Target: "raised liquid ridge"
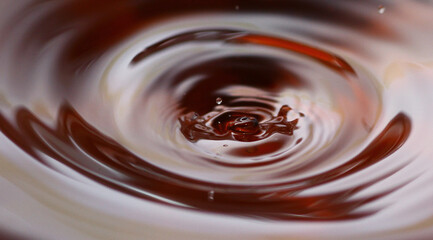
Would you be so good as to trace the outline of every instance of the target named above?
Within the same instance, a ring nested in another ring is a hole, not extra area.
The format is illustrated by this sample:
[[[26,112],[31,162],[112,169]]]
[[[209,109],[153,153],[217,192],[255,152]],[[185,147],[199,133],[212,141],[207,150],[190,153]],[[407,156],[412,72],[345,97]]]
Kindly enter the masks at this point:
[[[429,203],[433,192],[424,186],[432,180],[431,157],[432,116],[428,110],[433,86],[431,41],[433,37],[431,3],[427,1],[281,1],[169,1],[69,0],[59,3],[31,0],[18,4],[8,0],[3,5],[11,8],[0,17],[0,165],[0,182],[7,194],[0,201],[5,210],[0,212],[0,237],[19,231],[32,237],[47,239],[108,238],[114,235],[129,238],[169,239],[176,235],[178,239],[222,239],[235,236],[265,238],[342,238],[393,237],[423,238],[433,233]]]

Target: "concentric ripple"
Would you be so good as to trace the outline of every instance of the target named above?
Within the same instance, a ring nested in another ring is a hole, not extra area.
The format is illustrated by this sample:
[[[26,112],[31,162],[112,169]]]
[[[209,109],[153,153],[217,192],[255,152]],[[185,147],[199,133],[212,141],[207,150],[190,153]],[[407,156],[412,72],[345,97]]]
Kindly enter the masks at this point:
[[[231,236],[267,238],[272,237],[318,238],[393,237],[400,232],[422,238],[433,231],[430,221],[433,209],[413,206],[432,198],[433,192],[422,187],[433,177],[430,165],[432,128],[428,124],[433,117],[427,109],[433,87],[432,49],[428,47],[433,36],[430,25],[432,4],[421,1],[381,2],[379,11],[377,1],[350,2],[346,1],[250,1],[246,3],[231,1],[100,1],[68,0],[61,3],[41,0],[29,0],[15,6],[8,0],[5,5],[11,6],[10,12],[0,18],[0,85],[0,128],[1,136],[0,161],[5,167],[0,173],[0,182],[11,183],[29,196],[21,201],[36,201],[43,206],[41,222],[31,224],[42,231],[29,230],[27,234],[48,239],[71,239],[78,237],[104,239],[114,231],[127,240],[145,236],[157,239],[170,239],[175,231],[180,239],[207,239]],[[12,204],[20,195],[11,190],[11,195],[0,201],[8,213],[25,220],[27,211],[18,211]],[[20,231],[21,225],[14,226],[1,220],[0,227]],[[51,222],[56,222],[59,230],[48,231]],[[130,224],[135,227],[119,226],[119,219]],[[171,218],[186,221],[172,224]],[[396,220],[403,213],[411,217]],[[156,233],[143,232],[145,228],[153,229]]]

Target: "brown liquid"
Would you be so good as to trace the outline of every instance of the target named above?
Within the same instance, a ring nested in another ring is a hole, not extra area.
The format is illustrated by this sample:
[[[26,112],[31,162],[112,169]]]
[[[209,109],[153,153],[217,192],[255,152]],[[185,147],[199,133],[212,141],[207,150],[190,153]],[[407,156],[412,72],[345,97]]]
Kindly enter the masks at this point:
[[[390,47],[414,44],[388,20],[377,21],[400,5],[387,4],[386,12],[377,12],[377,1],[348,2],[304,1],[161,1],[90,1],[72,0],[49,6],[37,0],[20,7],[0,25],[0,51],[6,52],[0,57],[1,89],[0,131],[4,143],[12,144],[4,158],[7,163],[29,162],[77,187],[94,189],[120,201],[117,206],[129,208],[122,198],[137,200],[144,206],[151,203],[172,212],[182,210],[186,219],[201,213],[211,219],[220,217],[244,223],[277,224],[305,224],[306,229],[318,223],[337,227],[383,216],[393,209],[390,199],[410,187],[421,174],[421,170],[410,172],[411,164],[427,157],[413,142],[419,131],[419,123],[430,118],[414,111],[422,106],[410,92],[414,80],[401,83],[409,92],[407,102],[401,103],[397,76],[383,81],[375,66],[387,61],[379,53],[388,51],[381,43],[388,42]],[[111,209],[113,204],[101,200],[97,205]],[[150,207],[145,209],[150,216],[160,214]],[[417,85],[427,89],[431,86],[426,83]],[[423,54],[414,47],[414,56]],[[415,82],[425,79],[415,74]]]
[[[249,216],[285,220],[337,220],[363,217],[375,212],[364,212],[355,214],[351,212],[358,207],[375,200],[395,190],[391,189],[385,192],[355,201],[348,198],[367,187],[384,179],[399,170],[394,168],[380,178],[372,179],[366,183],[355,188],[335,193],[306,197],[297,197],[296,193],[306,189],[333,181],[358,172],[380,161],[398,149],[406,140],[410,133],[410,121],[403,113],[394,118],[376,139],[359,154],[345,163],[331,170],[306,178],[271,185],[243,186],[216,184],[200,181],[170,173],[149,164],[95,129],[87,123],[69,106],[64,106],[59,115],[59,121],[55,130],[51,130],[37,119],[34,115],[24,109],[18,111],[16,117],[19,129],[14,128],[6,119],[1,119],[1,130],[11,139],[15,139],[16,144],[43,163],[43,160],[39,158],[37,152],[42,152],[96,181],[114,189],[138,196],[151,201],[164,202],[124,187],[126,185],[184,204],[194,209]],[[65,157],[55,152],[53,147],[62,150],[62,145],[67,146],[71,144],[77,147]],[[98,165],[105,165],[110,170],[105,170]],[[212,192],[212,201],[208,199],[208,193]],[[40,136],[51,140],[42,140]],[[98,163],[91,161],[98,158]],[[112,170],[116,170],[114,175]]]

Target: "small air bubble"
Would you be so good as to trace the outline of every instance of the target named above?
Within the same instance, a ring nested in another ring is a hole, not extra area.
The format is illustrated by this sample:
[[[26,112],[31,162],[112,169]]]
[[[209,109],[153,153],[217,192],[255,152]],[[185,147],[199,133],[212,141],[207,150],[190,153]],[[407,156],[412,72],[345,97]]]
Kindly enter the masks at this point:
[[[191,116],[191,120],[195,120],[199,117],[198,113],[194,112]]]
[[[216,97],[216,102],[219,106],[222,102],[222,98],[218,97],[217,99]]]
[[[213,201],[214,200],[214,196],[215,192],[213,191],[209,191],[208,194],[208,199],[209,201]]]
[[[378,8],[378,13],[380,14],[384,14],[386,10],[386,8],[382,5],[381,4]]]

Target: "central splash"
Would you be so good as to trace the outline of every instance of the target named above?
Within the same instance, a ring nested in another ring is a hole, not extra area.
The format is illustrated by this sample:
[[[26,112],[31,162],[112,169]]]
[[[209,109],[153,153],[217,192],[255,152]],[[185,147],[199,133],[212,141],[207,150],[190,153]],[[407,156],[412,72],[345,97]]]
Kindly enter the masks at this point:
[[[286,119],[288,112],[292,110],[289,106],[285,105],[280,108],[277,115],[269,119],[265,116],[270,114],[264,109],[255,108],[251,109],[247,108],[240,111],[238,109],[232,110],[227,110],[223,107],[219,107],[210,113],[200,116],[195,112],[191,112],[180,117],[179,119],[181,126],[180,130],[185,137],[191,142],[195,142],[201,139],[216,140],[235,140],[245,142],[249,142],[261,140],[277,133],[289,135],[293,135],[293,131],[297,128],[298,118],[291,120]]]

